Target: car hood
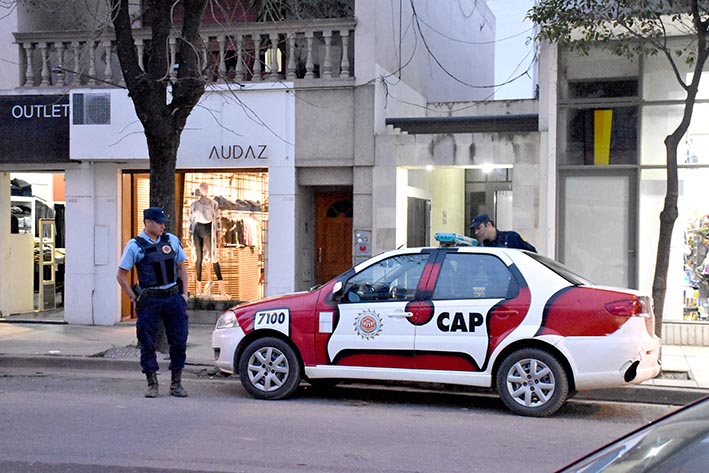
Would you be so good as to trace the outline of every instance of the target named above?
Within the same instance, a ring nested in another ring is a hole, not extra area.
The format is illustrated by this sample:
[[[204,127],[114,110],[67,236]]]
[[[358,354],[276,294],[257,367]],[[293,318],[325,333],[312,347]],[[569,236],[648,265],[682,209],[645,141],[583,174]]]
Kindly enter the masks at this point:
[[[237,311],[248,310],[246,311],[278,307],[283,307],[288,304],[298,301],[317,292],[317,291],[311,292],[305,291],[271,296],[256,300],[244,302],[230,309],[232,310]]]

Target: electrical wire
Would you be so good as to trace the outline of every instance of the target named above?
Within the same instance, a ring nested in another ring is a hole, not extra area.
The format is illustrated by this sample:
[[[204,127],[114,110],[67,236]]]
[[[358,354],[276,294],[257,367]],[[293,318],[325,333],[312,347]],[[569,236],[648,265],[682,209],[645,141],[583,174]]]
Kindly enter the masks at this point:
[[[430,57],[440,68],[444,73],[457,82],[465,86],[475,89],[482,89],[497,88],[503,85],[505,85],[528,74],[528,70],[512,79],[499,84],[485,85],[476,85],[463,80],[456,76],[447,69],[436,56],[433,52],[426,39],[421,28],[420,19],[415,9],[414,0],[410,0],[410,3],[417,28],[423,44],[427,51]]]

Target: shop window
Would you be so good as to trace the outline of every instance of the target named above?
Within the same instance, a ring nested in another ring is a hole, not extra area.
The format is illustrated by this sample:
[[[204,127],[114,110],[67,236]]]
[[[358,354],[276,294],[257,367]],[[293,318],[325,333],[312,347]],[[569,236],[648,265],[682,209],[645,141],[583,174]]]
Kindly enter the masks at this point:
[[[188,289],[190,294],[203,299],[250,301],[263,296],[264,274],[266,260],[268,213],[268,173],[262,170],[233,172],[188,172],[184,174],[183,209],[181,235],[183,246],[188,256]]]
[[[620,165],[637,164],[638,132],[638,106],[629,107],[612,107],[572,108],[567,110],[567,138],[565,151],[562,155],[563,165]]]
[[[709,214],[688,220],[685,233],[683,300],[684,305],[683,314],[683,320],[709,320],[707,309],[709,290]]]
[[[570,99],[608,98],[631,97],[638,96],[638,79],[625,79],[623,80],[591,81],[586,81],[570,82],[568,85],[568,94]]]

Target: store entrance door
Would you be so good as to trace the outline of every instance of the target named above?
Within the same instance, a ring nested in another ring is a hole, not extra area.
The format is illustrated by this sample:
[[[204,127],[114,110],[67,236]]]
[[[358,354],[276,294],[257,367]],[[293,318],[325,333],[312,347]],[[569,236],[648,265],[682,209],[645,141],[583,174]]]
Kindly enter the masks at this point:
[[[352,212],[353,208],[351,192],[324,192],[316,194],[315,201],[316,222],[315,227],[315,283],[320,284],[328,281],[352,266]]]

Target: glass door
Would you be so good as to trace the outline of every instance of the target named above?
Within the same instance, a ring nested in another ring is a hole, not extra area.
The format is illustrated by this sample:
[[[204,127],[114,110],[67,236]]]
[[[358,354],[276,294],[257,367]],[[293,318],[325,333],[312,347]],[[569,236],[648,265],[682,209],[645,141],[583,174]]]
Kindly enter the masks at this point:
[[[599,284],[623,287],[637,287],[637,248],[637,176],[635,170],[620,170],[615,168],[608,171],[596,170],[562,171],[560,177],[560,193],[559,260],[570,267]]]

